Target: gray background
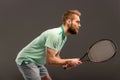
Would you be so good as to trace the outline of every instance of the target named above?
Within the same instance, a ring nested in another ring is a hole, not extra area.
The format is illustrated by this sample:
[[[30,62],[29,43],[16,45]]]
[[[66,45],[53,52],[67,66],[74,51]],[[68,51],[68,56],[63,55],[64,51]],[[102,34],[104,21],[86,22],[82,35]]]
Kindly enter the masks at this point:
[[[60,55],[64,58],[75,57],[79,57],[83,55],[84,53],[93,42],[102,38],[107,38],[111,39],[115,41],[118,47],[118,51],[116,57],[111,60],[105,63],[98,64],[90,63],[85,63],[82,65],[68,71],[64,70],[60,67],[55,67],[47,66],[50,74],[53,79],[54,80],[120,80],[120,61],[119,57],[120,57],[119,51],[120,41],[119,33],[120,25],[120,0],[43,0],[0,0],[0,80],[23,80],[22,76],[18,70],[14,60],[18,52],[26,45],[36,37],[42,32],[47,29],[57,27],[61,25],[61,17],[63,13],[67,10],[72,9],[76,9],[80,10],[82,14],[81,19],[81,24],[82,26],[80,30],[78,35],[70,36],[69,35],[68,40],[62,50],[62,55]]]

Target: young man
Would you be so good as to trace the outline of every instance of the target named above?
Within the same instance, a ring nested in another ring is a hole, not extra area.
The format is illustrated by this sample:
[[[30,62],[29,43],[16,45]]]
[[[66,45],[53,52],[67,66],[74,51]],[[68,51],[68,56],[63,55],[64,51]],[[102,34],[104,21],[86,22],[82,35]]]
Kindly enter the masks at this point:
[[[79,58],[62,59],[59,55],[61,50],[67,39],[67,36],[71,34],[77,34],[80,27],[81,27],[80,23],[80,19],[81,13],[77,10],[68,10],[63,14],[62,21],[62,25],[60,27],[51,29],[44,31],[41,35],[34,39],[34,40],[21,50],[17,56],[16,61],[17,65],[25,80],[52,80],[45,66],[44,66],[45,64],[49,65],[62,66],[67,67],[65,68],[69,69],[73,67],[77,67],[76,66],[82,63],[79,59]]]

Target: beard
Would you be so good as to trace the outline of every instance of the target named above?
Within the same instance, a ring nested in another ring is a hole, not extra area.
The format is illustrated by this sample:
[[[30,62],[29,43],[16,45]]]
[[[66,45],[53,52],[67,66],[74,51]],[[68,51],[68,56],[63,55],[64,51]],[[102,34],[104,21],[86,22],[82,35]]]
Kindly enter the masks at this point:
[[[69,27],[68,32],[71,34],[77,34],[77,32],[73,26],[74,26],[72,22],[69,26],[68,24]]]

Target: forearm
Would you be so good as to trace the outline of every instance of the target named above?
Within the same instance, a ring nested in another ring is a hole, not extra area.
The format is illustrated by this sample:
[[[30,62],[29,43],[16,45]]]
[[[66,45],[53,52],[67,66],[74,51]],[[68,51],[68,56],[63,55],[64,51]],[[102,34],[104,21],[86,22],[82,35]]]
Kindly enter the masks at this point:
[[[54,57],[50,58],[46,60],[48,65],[57,65],[55,66],[60,65],[65,65],[69,63],[70,61],[70,59],[62,59],[58,57],[56,57],[52,58]]]

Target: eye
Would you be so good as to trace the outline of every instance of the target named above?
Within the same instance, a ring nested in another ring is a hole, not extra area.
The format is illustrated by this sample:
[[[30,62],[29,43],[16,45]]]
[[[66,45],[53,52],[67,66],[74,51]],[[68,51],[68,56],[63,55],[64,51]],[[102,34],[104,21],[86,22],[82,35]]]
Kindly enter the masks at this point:
[[[80,24],[80,21],[75,21],[79,24]]]

